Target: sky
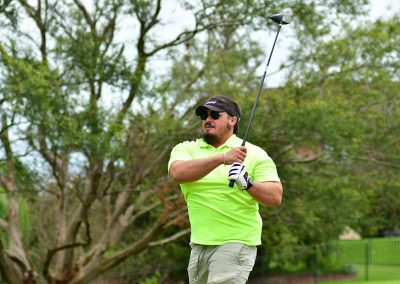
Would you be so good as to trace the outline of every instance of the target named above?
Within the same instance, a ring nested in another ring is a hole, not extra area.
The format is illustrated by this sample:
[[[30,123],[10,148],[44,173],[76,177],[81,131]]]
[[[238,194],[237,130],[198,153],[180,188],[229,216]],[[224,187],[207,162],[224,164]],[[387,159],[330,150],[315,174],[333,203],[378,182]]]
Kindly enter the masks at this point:
[[[194,25],[194,20],[192,15],[183,11],[180,7],[178,0],[164,0],[160,17],[163,21],[164,25],[157,29],[154,37],[161,42],[165,42],[174,39],[182,31],[186,28]],[[370,0],[370,12],[366,19],[369,20],[374,20],[378,18],[386,19],[396,14],[400,14],[400,0]],[[271,62],[268,72],[272,75],[289,54],[288,50],[284,47],[287,45],[288,33],[290,33],[290,27],[283,26]],[[128,19],[123,19],[118,23],[122,25],[121,32],[116,34],[117,41],[127,43],[132,47],[136,45],[132,36],[132,28],[134,31],[138,24]],[[255,35],[265,51],[265,57],[268,56],[274,39],[275,31],[267,31],[261,35]],[[152,59],[156,66],[154,72],[158,72],[163,69],[168,68],[159,68],[159,64],[166,59],[162,56],[157,58],[157,56]],[[135,49],[127,47],[124,52],[128,53],[133,52],[132,54],[125,54],[133,60],[136,58]],[[94,0],[81,0],[88,8],[93,7]],[[257,71],[261,77],[265,68],[266,62]],[[26,28],[29,31],[32,27],[31,23],[27,23]],[[281,80],[273,79],[278,85]],[[279,73],[275,75],[275,77],[280,77]],[[195,3],[200,0],[191,0]]]
[[[285,29],[283,28],[278,40],[277,47],[274,52],[268,72],[269,76],[266,78],[264,88],[279,86],[284,81],[284,74],[281,72],[274,74],[274,72],[288,55],[288,50],[285,50],[285,47],[283,43],[285,38]],[[400,0],[370,0],[370,13],[367,18],[372,21],[378,18],[386,19],[391,17],[395,14],[400,14]],[[164,34],[169,36],[176,37],[180,30],[181,30],[187,26],[189,21],[188,16],[182,13],[175,13],[178,11],[177,0],[167,0],[171,5],[163,12],[172,15],[169,26],[176,30],[171,30],[164,31]],[[258,70],[256,75],[261,77],[264,70],[273,41],[275,32],[273,32],[262,38],[264,38],[262,45],[265,51],[265,60]],[[165,59],[161,58],[153,62],[154,70],[168,72],[167,68],[162,68],[162,65],[166,66]],[[112,105],[113,99],[113,91],[111,90],[105,98],[106,105]],[[127,41],[127,35],[120,34],[120,41]],[[125,22],[127,28],[132,28],[133,23]],[[32,27],[31,23],[27,22],[27,27],[25,28],[29,31]],[[82,2],[86,4],[93,0],[83,0]],[[116,95],[121,99],[121,94]],[[135,45],[133,41],[129,43]]]
[[[165,0],[162,8],[160,17],[164,24],[154,34],[156,39],[161,42],[166,42],[176,38],[177,35],[186,28],[195,26],[194,20],[192,15],[183,11],[179,5],[179,1],[175,0]],[[288,41],[290,33],[290,27],[283,26],[278,39],[268,70],[267,76],[265,80],[263,89],[280,86],[284,83],[286,75],[284,71],[277,72],[280,66],[289,56],[289,51],[287,47],[291,43]],[[370,12],[366,19],[373,21],[378,18],[386,19],[391,17],[396,13],[400,14],[400,0],[370,0]],[[270,51],[272,46],[276,31],[270,30],[254,35],[264,51],[265,59],[257,69],[255,75],[261,78],[265,69]],[[169,64],[165,54],[160,54],[151,58],[148,67],[150,71],[155,77],[159,77],[169,72]],[[127,38],[130,38],[132,27],[137,26],[137,24],[130,21],[123,23],[126,28],[122,29],[130,32],[128,35],[123,33],[119,33],[120,42],[127,42]],[[133,61],[136,57],[134,49],[128,48],[124,52],[134,52],[128,55]],[[115,100],[105,95],[104,99],[114,102]],[[136,44],[132,41],[128,41],[132,47]],[[192,0],[194,4],[198,0]]]
[[[170,19],[162,29],[157,31],[157,39],[165,38],[165,41],[172,39],[182,30],[186,27],[195,25],[191,14],[185,14],[179,7],[176,0],[166,0],[166,5],[163,6],[162,12],[166,18]],[[277,87],[283,83],[285,75],[283,72],[276,72],[282,63],[289,56],[289,50],[284,46],[288,46],[287,40],[290,30],[284,26],[281,31],[268,70],[268,75],[265,83],[265,87]],[[400,0],[370,0],[370,14],[364,19],[373,21],[379,18],[383,19],[387,19],[391,17],[395,14],[400,14]],[[265,51],[265,61],[256,71],[256,75],[261,77],[265,69],[265,67],[273,42],[275,34],[275,30],[255,35],[260,44]],[[156,67],[155,72],[160,71],[158,60],[162,61],[161,57],[155,62]]]
[[[366,20],[374,21],[380,18],[380,19],[384,20],[390,18],[396,14],[400,15],[400,0],[370,0],[370,11],[368,16],[366,16]],[[275,51],[271,60],[270,66],[268,71],[271,76],[267,76],[266,83],[266,87],[276,87],[282,84],[284,80],[285,74],[281,72],[275,73],[281,64],[289,54],[289,50],[285,49],[283,45],[278,42],[277,45],[280,48]],[[267,41],[264,44],[266,52],[266,56],[269,54],[270,46],[272,46],[273,38],[272,38]],[[257,71],[259,72],[261,77],[264,67],[260,66]],[[284,29],[283,32],[284,37]],[[281,35],[278,36],[281,37]]]
[[[398,15],[400,12],[400,1],[398,0],[370,0],[370,8],[371,6],[370,17],[372,19],[376,19],[380,17],[387,18],[397,13]]]
[[[164,4],[162,8],[160,18],[163,19],[164,25],[155,33],[155,38],[161,42],[166,42],[175,38],[182,31],[189,26],[194,26],[194,21],[193,16],[185,12],[180,8],[178,0],[165,0]],[[284,72],[276,72],[289,55],[289,51],[287,48],[290,31],[290,27],[284,26],[281,31],[270,64],[264,88],[269,87],[276,87],[283,84],[285,76]],[[379,18],[386,19],[392,17],[395,13],[400,14],[400,0],[370,0],[370,12],[366,19],[372,21]],[[121,32],[116,35],[117,41],[127,43],[128,47],[125,50],[126,56],[132,60],[136,58],[136,51],[134,47],[136,44],[132,36],[132,31],[137,27],[137,23],[132,22],[132,19],[126,20],[122,19],[120,23],[122,25]],[[264,71],[276,31],[270,30],[260,34],[255,35],[263,50],[265,55],[265,59],[256,71],[256,76],[261,77]],[[168,72],[168,65],[165,54],[152,57],[149,66],[151,68],[150,72],[155,74],[156,77],[162,76],[163,72]],[[83,0],[82,2],[88,7],[93,6],[93,0]],[[27,24],[27,29],[33,28],[31,24]],[[109,102],[115,101],[110,97]],[[193,0],[194,3],[199,0]]]

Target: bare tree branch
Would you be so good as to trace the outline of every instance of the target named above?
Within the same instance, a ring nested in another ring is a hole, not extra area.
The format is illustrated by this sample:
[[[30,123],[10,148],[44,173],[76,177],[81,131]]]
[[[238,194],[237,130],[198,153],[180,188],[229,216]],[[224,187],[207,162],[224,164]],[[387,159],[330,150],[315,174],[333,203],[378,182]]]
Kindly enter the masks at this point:
[[[307,163],[311,163],[316,161],[319,160],[325,156],[325,154],[320,154],[322,155],[317,155],[314,157],[306,159],[296,159],[283,161],[278,164],[278,166],[281,166],[287,164]]]
[[[82,13],[87,23],[91,29],[92,34],[96,37],[94,38],[98,38],[98,34],[96,28],[96,21],[92,20],[92,19],[88,11],[84,5],[80,0],[74,0],[75,4],[77,5],[79,9]]]
[[[39,29],[41,37],[40,50],[42,57],[43,62],[47,63],[48,60],[47,55],[47,34],[46,23],[43,21],[42,16],[42,1],[39,0],[37,9],[36,9],[25,1],[26,0],[19,0],[21,4],[25,9],[28,14],[34,21]],[[48,6],[46,5],[45,9],[47,10]]]
[[[192,229],[188,228],[175,234],[167,238],[161,240],[150,242],[149,245],[150,246],[164,245],[177,239],[191,232],[191,230]]]
[[[149,243],[162,229],[164,223],[167,216],[164,214],[159,217],[158,219],[149,230],[147,230],[146,234],[138,240],[126,248],[119,251],[109,258],[104,260],[99,264],[91,263],[89,262],[83,269],[84,273],[81,274],[70,282],[72,284],[82,284],[86,283],[91,279],[103,273],[109,269],[116,266],[130,256],[138,253],[142,251],[147,248]]]
[[[8,255],[14,259],[14,261],[18,261],[18,264],[23,263],[23,270],[31,270],[31,266],[29,262],[23,247],[22,236],[19,220],[19,211],[18,198],[16,194],[16,178],[14,158],[10,143],[8,131],[6,129],[0,136],[6,157],[6,176],[0,175],[0,181],[1,183],[7,193],[8,203],[8,238],[9,242],[8,249]],[[2,125],[8,125],[6,114],[2,114]]]
[[[357,160],[370,163],[372,164],[376,164],[382,166],[390,168],[399,169],[400,169],[400,165],[398,164],[392,163],[389,161],[382,161],[372,158],[358,157],[354,157],[355,160]]]
[[[8,222],[4,221],[6,220],[0,219],[0,228],[3,229],[7,229],[8,227]]]
[[[169,216],[170,221],[164,225],[164,228],[168,228],[174,225],[179,221],[185,219],[187,219],[188,216],[186,204],[184,207],[179,210],[175,211]]]
[[[51,280],[53,280],[49,273],[49,268],[51,264],[53,256],[58,252],[60,251],[69,249],[74,248],[80,246],[87,246],[87,243],[72,243],[74,244],[69,244],[61,246],[53,249],[49,249],[46,256],[43,269],[43,274],[45,278],[50,282],[48,283],[54,282]]]

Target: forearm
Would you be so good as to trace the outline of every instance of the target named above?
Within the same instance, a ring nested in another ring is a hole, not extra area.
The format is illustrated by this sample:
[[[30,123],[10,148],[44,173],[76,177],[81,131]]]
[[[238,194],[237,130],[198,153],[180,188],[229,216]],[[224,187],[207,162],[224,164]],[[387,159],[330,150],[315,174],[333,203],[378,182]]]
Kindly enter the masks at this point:
[[[257,182],[254,182],[254,185],[248,191],[249,194],[263,205],[275,206],[279,206],[281,203],[283,191],[282,184],[279,182],[265,182],[261,183]]]
[[[180,183],[190,182],[198,180],[202,178],[208,174],[217,167],[222,164],[224,164],[224,154],[219,154],[212,157],[199,159],[182,161],[183,160],[173,162],[170,168],[170,173],[169,171],[170,176],[175,182]]]

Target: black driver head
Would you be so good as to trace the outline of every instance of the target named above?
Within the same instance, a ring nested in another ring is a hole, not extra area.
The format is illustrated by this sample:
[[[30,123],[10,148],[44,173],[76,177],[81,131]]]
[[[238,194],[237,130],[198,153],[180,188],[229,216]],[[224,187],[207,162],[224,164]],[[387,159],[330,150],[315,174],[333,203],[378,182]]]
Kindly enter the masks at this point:
[[[281,25],[285,25],[290,23],[292,19],[292,16],[289,14],[275,14],[269,17],[275,22]]]

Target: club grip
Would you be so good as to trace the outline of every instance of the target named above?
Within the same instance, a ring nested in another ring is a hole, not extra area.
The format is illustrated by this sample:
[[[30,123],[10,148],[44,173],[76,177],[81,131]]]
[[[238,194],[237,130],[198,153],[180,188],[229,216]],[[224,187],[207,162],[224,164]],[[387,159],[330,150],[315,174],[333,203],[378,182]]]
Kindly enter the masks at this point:
[[[229,182],[229,187],[233,188],[231,187],[233,187],[235,182],[232,180]]]

